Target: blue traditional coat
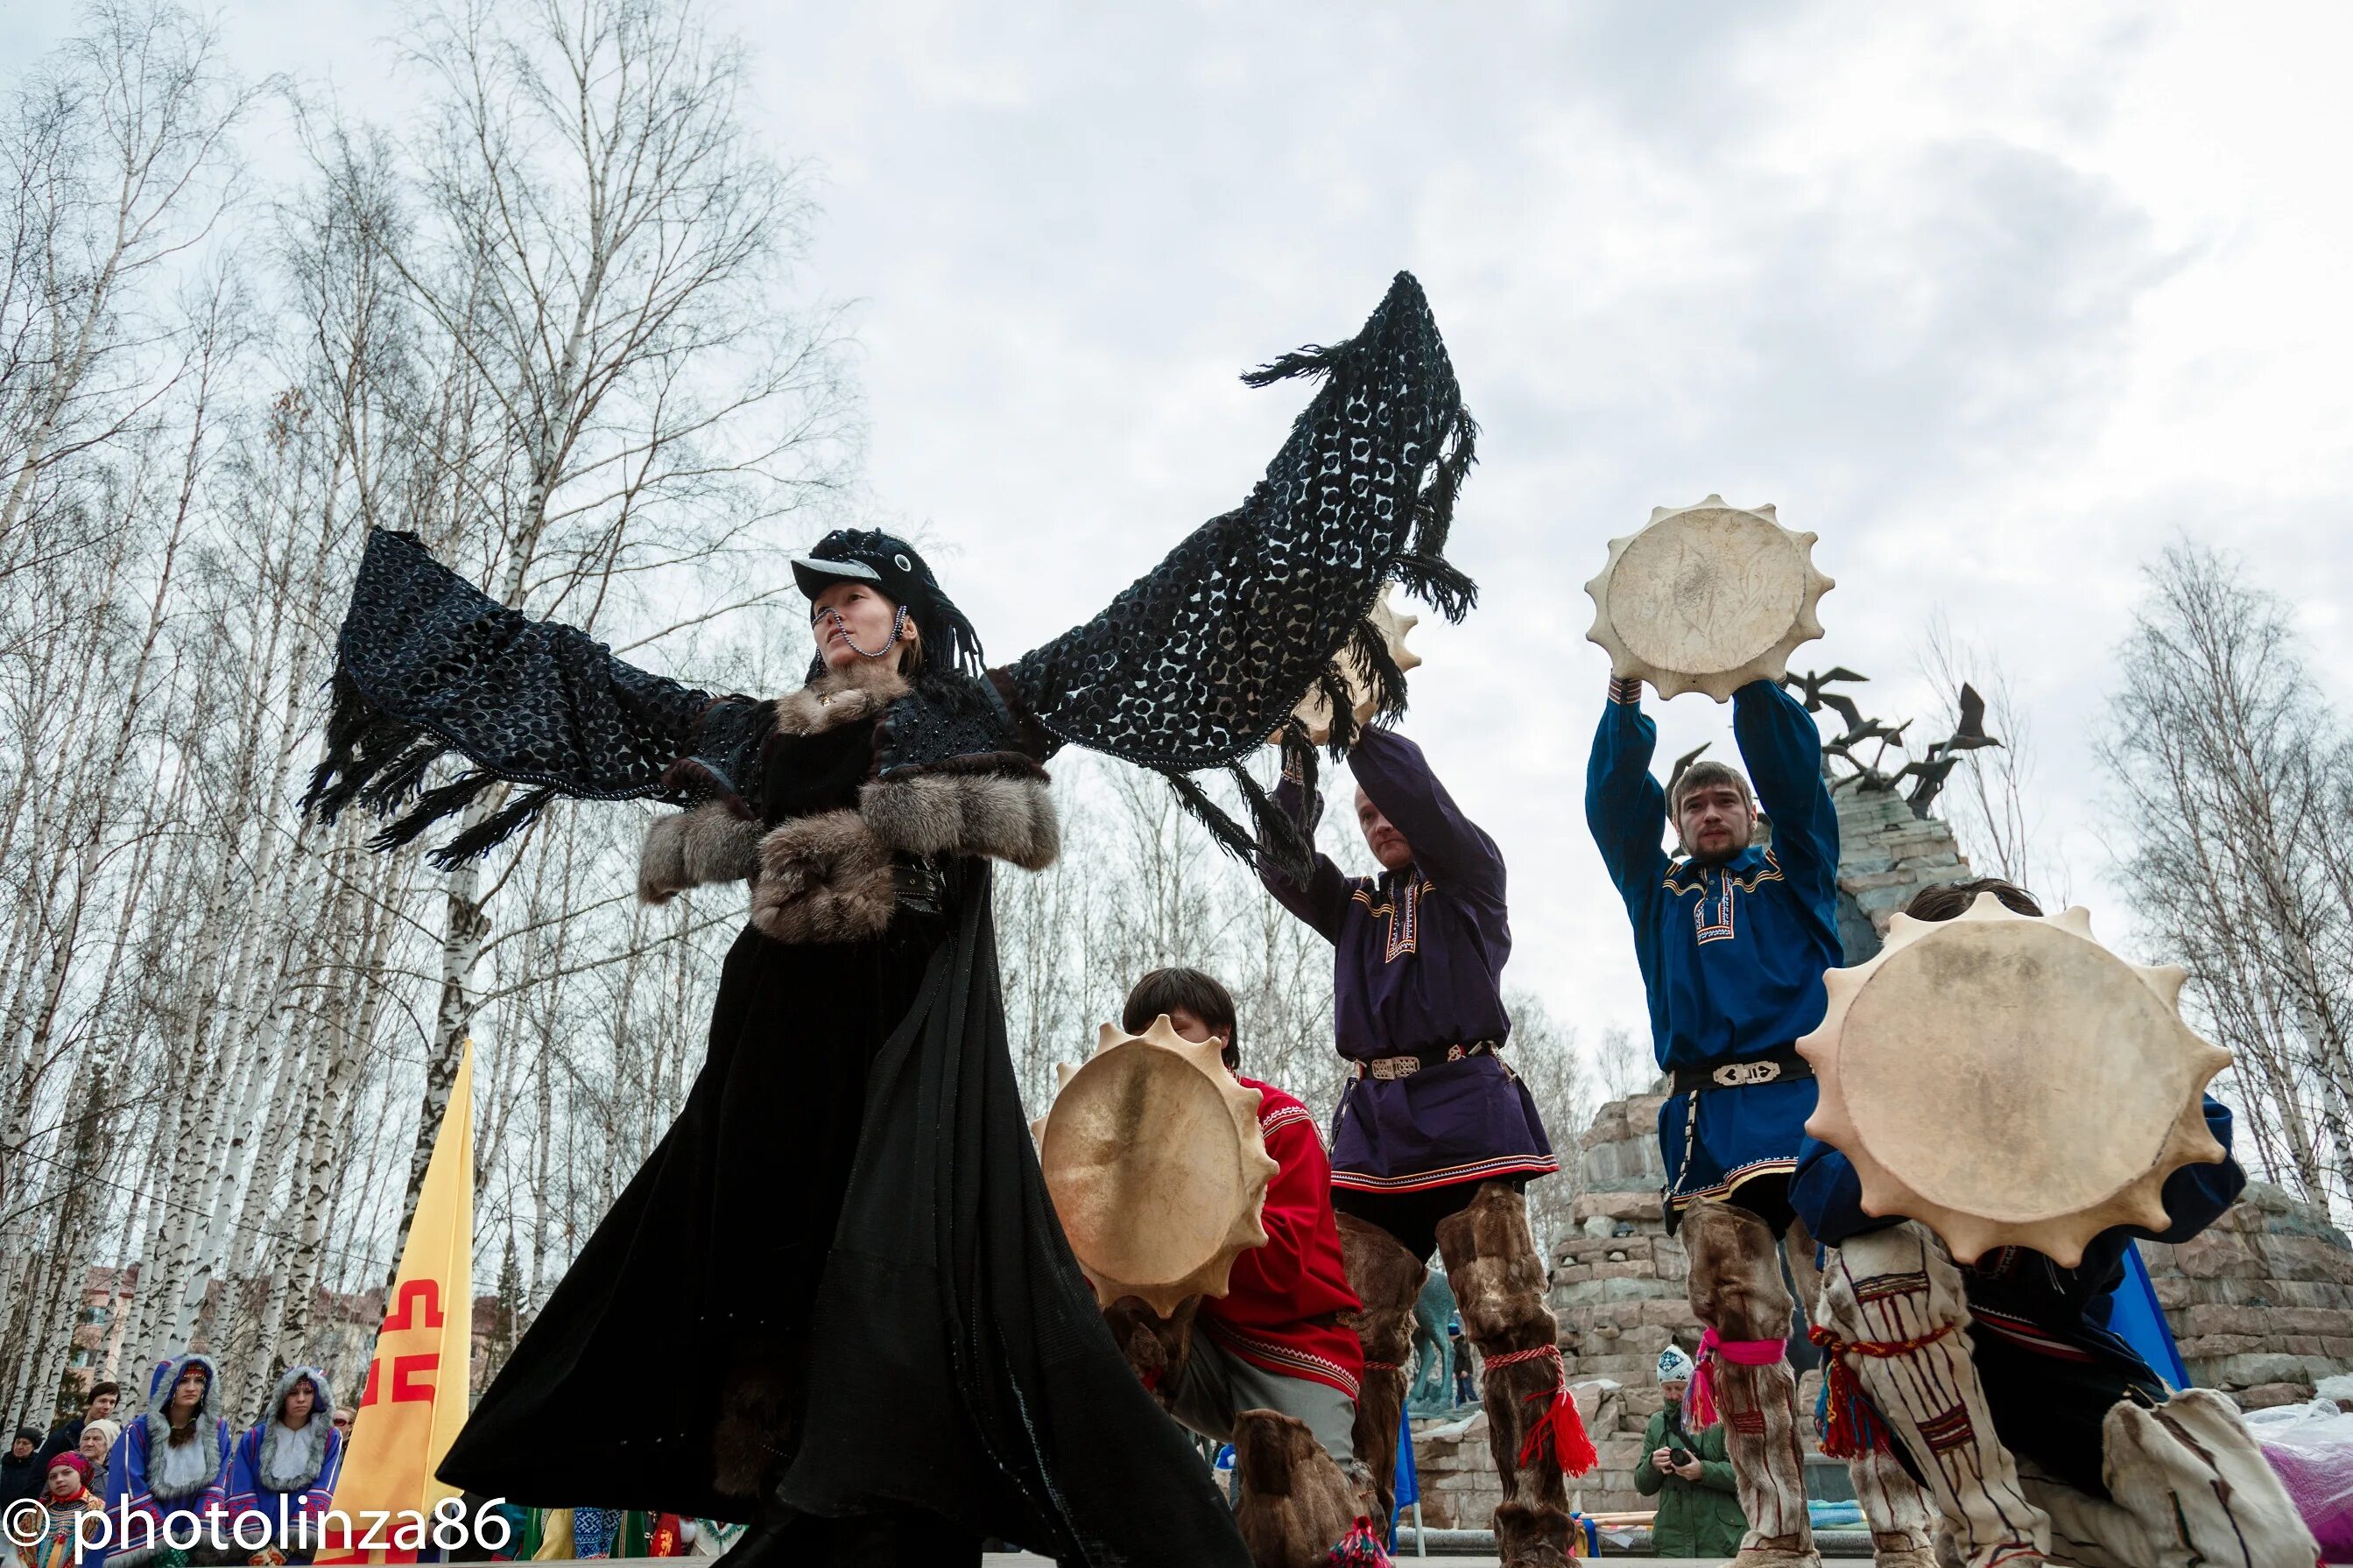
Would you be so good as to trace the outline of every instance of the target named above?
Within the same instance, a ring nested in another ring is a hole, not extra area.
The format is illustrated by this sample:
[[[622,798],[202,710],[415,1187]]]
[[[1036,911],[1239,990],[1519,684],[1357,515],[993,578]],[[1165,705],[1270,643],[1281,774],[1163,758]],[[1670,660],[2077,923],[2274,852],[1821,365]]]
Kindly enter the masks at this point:
[[[262,1418],[234,1441],[227,1474],[225,1505],[232,1525],[244,1515],[258,1515],[269,1522],[271,1542],[293,1563],[308,1563],[316,1552],[322,1520],[330,1508],[343,1457],[343,1434],[332,1428],[334,1401],[322,1368],[304,1366],[287,1369],[275,1385]],[[312,1412],[304,1429],[286,1431],[272,1452],[270,1434],[279,1429],[288,1394],[304,1381],[312,1388]]]
[[[217,1373],[209,1357],[187,1352],[177,1358],[159,1363],[151,1375],[147,1413],[129,1421],[116,1439],[108,1465],[106,1512],[120,1530],[127,1510],[131,1521],[127,1542],[111,1543],[107,1562],[123,1568],[160,1553],[164,1521],[184,1516],[209,1517],[222,1515],[230,1445],[229,1424],[216,1414]],[[207,1374],[204,1395],[195,1418],[195,1432],[191,1444],[167,1453],[169,1434],[162,1414],[183,1372],[193,1364]],[[151,1542],[138,1519],[153,1521],[157,1533]]]
[[[1530,1093],[1497,1054],[1511,1031],[1500,981],[1511,947],[1503,858],[1493,840],[1461,813],[1413,742],[1390,731],[1368,727],[1350,752],[1349,766],[1358,784],[1412,847],[1414,860],[1404,869],[1351,879],[1321,854],[1303,889],[1261,862],[1261,878],[1277,900],[1334,943],[1336,1049],[1353,1063],[1464,1047],[1463,1054],[1397,1078],[1356,1077],[1344,1089],[1332,1129],[1332,1185],[1352,1191],[1398,1193],[1556,1171],[1558,1167]],[[1277,802],[1311,830],[1318,809],[1295,777],[1278,785]],[[1471,1055],[1467,1048],[1483,1042],[1491,1051]]]
[[[1640,682],[1614,681],[1589,760],[1586,805],[1588,826],[1628,913],[1648,1001],[1656,1060],[1663,1069],[1725,1064],[1788,1047],[1820,1023],[1826,1004],[1821,974],[1843,961],[1835,921],[1840,830],[1821,767],[1820,733],[1803,706],[1770,680],[1743,686],[1733,697],[1735,736],[1760,805],[1771,826],[1771,848],[1752,846],[1719,867],[1670,858],[1662,846],[1668,821],[1666,794],[1649,771],[1656,742],[1656,725],[1640,708]],[[1671,1209],[1725,1194],[1750,1178],[1793,1172],[1818,1094],[1814,1079],[1803,1078],[1670,1097],[1660,1109],[1660,1132]]]

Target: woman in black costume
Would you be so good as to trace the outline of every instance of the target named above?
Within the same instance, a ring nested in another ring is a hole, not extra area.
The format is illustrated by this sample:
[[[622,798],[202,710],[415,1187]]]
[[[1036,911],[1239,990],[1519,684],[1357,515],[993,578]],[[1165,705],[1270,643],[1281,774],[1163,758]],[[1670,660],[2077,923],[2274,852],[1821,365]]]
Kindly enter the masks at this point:
[[[444,865],[492,847],[553,798],[661,798],[684,807],[649,835],[639,890],[657,900],[694,884],[750,879],[753,918],[724,962],[705,1063],[678,1120],[595,1233],[473,1414],[438,1472],[448,1484],[527,1504],[628,1507],[754,1522],[730,1555],[743,1563],[973,1563],[989,1535],[1078,1564],[1246,1564],[1241,1541],[1196,1457],[1138,1385],[1104,1326],[1047,1204],[1006,1048],[989,902],[990,858],[1039,868],[1057,847],[1041,762],[1069,741],[1162,771],[1229,848],[1303,863],[1308,848],[1238,763],[1319,686],[1345,716],[1335,655],[1352,652],[1395,712],[1404,690],[1366,615],[1387,580],[1399,580],[1458,618],[1474,592],[1441,554],[1473,432],[1419,286],[1404,273],[1356,339],[1286,356],[1250,379],[1327,378],[1244,505],[1204,525],[1102,615],[1003,669],[983,671],[976,637],[914,550],[885,533],[839,530],[794,564],[816,613],[819,656],[807,686],[782,700],[714,697],[630,668],[572,627],[524,620],[438,565],[412,535],[372,536],[339,645],[335,710],[312,804],[405,812],[378,840],[389,847],[459,817]],[[1248,805],[1255,838],[1216,809],[1187,774],[1227,766]],[[428,768],[453,752],[471,765],[454,781],[424,790]]]

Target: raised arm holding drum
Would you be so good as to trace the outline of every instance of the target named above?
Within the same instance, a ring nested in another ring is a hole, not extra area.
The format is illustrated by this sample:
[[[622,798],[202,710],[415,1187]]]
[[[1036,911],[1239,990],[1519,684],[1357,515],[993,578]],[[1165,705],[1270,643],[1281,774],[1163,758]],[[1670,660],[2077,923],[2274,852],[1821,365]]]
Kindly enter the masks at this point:
[[[1386,1512],[1410,1352],[1413,1310],[1433,1248],[1442,1256],[1468,1333],[1482,1360],[1484,1403],[1504,1495],[1493,1516],[1500,1556],[1508,1568],[1565,1562],[1569,1527],[1562,1466],[1579,1471],[1593,1461],[1567,1389],[1522,1187],[1558,1166],[1530,1096],[1499,1055],[1510,1030],[1499,981],[1510,947],[1504,860],[1494,842],[1462,813],[1415,743],[1390,730],[1365,728],[1349,755],[1357,821],[1381,872],[1352,879],[1319,854],[1304,884],[1261,865],[1261,878],[1277,900],[1335,944],[1336,1047],[1353,1068],[1333,1121],[1332,1185],[1349,1281],[1360,1299],[1364,1363],[1355,1452],[1375,1472]],[[1288,771],[1276,798],[1310,830],[1321,805],[1307,777]]]
[[[1841,959],[1835,911],[1838,829],[1813,721],[1777,683],[1791,649],[1820,630],[1813,606],[1831,583],[1810,565],[1811,536],[1782,529],[1769,508],[1736,510],[1713,495],[1693,508],[1657,511],[1642,531],[1612,542],[1609,563],[1588,588],[1598,603],[1593,638],[1612,651],[1613,675],[1588,772],[1587,820],[1628,913],[1648,998],[1656,1058],[1673,1089],[1659,1113],[1668,1226],[1682,1233],[1690,1257],[1689,1301],[1704,1330],[1694,1402],[1720,1409],[1746,1528],[1739,1568],[1816,1563],[1797,1428],[1796,1379],[1785,1353],[1793,1302],[1782,1281],[1782,1249],[1801,1284],[1810,1276],[1812,1245],[1794,1225],[1787,1190],[1815,1103],[1815,1084],[1794,1043],[1821,1018],[1821,973]],[[1657,731],[1640,705],[1645,679],[1668,695],[1695,689],[1733,703],[1735,736],[1750,773],[1703,761],[1672,780],[1672,799],[1649,773]],[[1892,1462],[1869,1455],[1852,1466],[1881,1568],[1928,1568],[1931,1544],[1926,1501]],[[1760,798],[1773,830],[1770,848],[1753,843]],[[1672,821],[1685,854],[1671,859],[1661,839]]]
[[[1969,1568],[2072,1562],[2300,1566],[2316,1554],[2309,1533],[2225,1400],[2200,1390],[2172,1395],[2104,1320],[2132,1235],[2186,1240],[2226,1208],[2243,1179],[2227,1159],[2229,1112],[2200,1091],[2228,1058],[2184,1028],[2175,1005],[2182,972],[2131,966],[2094,942],[2082,910],[2046,921],[2023,891],[1997,881],[1923,890],[1869,963],[1843,970],[1834,921],[1837,829],[1811,721],[1777,686],[1790,649],[1816,634],[1810,539],[1711,499],[1612,544],[1593,636],[1613,653],[1613,685],[1588,777],[1588,819],[1632,920],[1661,1065],[1674,1076],[1661,1123],[1670,1227],[1681,1223],[1691,1257],[1689,1286],[1750,1526],[1738,1568],[1813,1562],[1782,1344],[1790,1310],[1771,1250],[1779,1235],[1801,1289],[1820,1279],[1814,1335],[1831,1354],[1826,1450],[1849,1457],[1881,1562],[1905,1554],[1920,1495],[1887,1462],[1927,1484]],[[1738,776],[1701,763],[1672,783],[1672,815],[1688,856],[1671,862],[1657,843],[1667,796],[1646,772],[1655,732],[1637,707],[1641,681],[1735,697],[1735,730],[1774,827],[1771,850],[1748,847],[1754,814]],[[1813,1270],[1813,1238],[1829,1245],[1822,1278]]]

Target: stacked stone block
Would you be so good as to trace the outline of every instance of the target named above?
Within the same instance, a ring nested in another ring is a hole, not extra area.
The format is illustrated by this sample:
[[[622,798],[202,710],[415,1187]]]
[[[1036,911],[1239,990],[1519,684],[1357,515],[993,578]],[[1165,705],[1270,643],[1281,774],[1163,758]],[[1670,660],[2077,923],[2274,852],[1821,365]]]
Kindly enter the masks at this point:
[[[2248,1408],[2309,1400],[2319,1379],[2353,1372],[2353,1247],[2321,1210],[2267,1183],[2251,1183],[2241,1201],[2203,1234],[2179,1246],[2140,1243],[2158,1295],[2194,1383],[2224,1390]]]
[[[1838,884],[1877,932],[1884,933],[1888,920],[1922,887],[1968,879],[1973,875],[1948,826],[1942,819],[1915,817],[1906,801],[1892,792],[1869,792],[1849,784],[1833,795],[1841,836]],[[1850,938],[1849,962],[1861,960]]]

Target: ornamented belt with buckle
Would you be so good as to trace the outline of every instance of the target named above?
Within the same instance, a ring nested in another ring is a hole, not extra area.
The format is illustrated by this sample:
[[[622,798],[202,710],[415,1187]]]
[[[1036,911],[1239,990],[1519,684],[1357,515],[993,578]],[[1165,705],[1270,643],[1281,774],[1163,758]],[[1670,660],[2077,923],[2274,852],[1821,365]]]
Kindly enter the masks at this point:
[[[1452,1045],[1411,1054],[1354,1062],[1354,1077],[1360,1079],[1367,1077],[1386,1080],[1406,1078],[1426,1068],[1461,1060],[1472,1056],[1493,1054],[1497,1047],[1496,1042],[1490,1040],[1468,1045]]]
[[[1672,1079],[1672,1092],[1678,1095],[1746,1087],[1814,1077],[1812,1065],[1797,1052],[1794,1046],[1782,1046],[1753,1058],[1676,1068]]]

